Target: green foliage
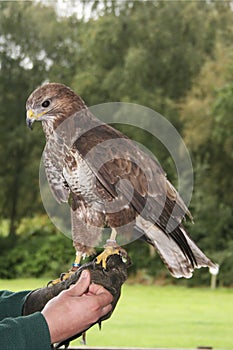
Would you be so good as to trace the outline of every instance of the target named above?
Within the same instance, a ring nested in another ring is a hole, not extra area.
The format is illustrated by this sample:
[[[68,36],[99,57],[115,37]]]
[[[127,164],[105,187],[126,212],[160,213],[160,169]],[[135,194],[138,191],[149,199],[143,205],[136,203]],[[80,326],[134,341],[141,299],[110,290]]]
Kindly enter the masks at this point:
[[[43,133],[39,125],[31,132],[25,128],[25,101],[29,93],[45,81],[57,81],[72,86],[84,99],[88,105],[114,101],[122,101],[138,103],[154,109],[167,117],[184,137],[192,155],[195,174],[195,189],[191,207],[196,225],[187,224],[194,239],[220,266],[219,284],[232,286],[232,243],[233,239],[232,202],[232,108],[233,94],[232,75],[233,71],[232,50],[232,10],[229,2],[203,1],[98,1],[92,2],[92,17],[87,20],[79,19],[75,16],[58,16],[53,2],[46,2],[46,6],[39,2],[0,2],[0,174],[0,241],[2,252],[0,259],[0,275],[6,278],[26,275],[57,274],[67,269],[67,263],[72,262],[73,250],[70,240],[57,232],[44,216],[39,190],[38,169],[44,143]],[[149,247],[136,241],[128,248],[134,263],[131,271],[135,276],[143,270],[149,281],[154,279],[171,281],[159,258],[149,254]],[[176,172],[166,149],[148,133],[118,125],[121,130],[153,151],[172,181],[176,181]],[[208,283],[209,273],[198,273],[191,283]],[[90,7],[90,2],[82,1],[83,9]],[[78,1],[73,0],[73,11]]]
[[[195,190],[192,202],[193,212],[195,224],[190,230],[194,237],[197,236],[201,246],[209,251],[220,265],[220,280],[232,285],[233,281],[232,276],[232,255],[233,225],[232,204],[233,200],[232,185],[232,175],[230,170],[232,166],[232,154],[233,150],[232,145],[232,106],[233,96],[232,92],[233,62],[232,49],[218,44],[215,51],[214,58],[206,62],[199,76],[197,77],[193,88],[187,96],[182,106],[182,117],[184,120],[186,140],[192,152],[195,166],[196,181]]]
[[[72,241],[56,230],[50,221],[45,217],[38,217],[33,219],[24,219],[19,228],[16,240],[13,245],[11,240],[7,248],[7,249],[2,252],[0,259],[0,278],[14,278],[34,276],[35,277],[42,276],[46,276],[49,278],[54,278],[59,276],[61,272],[68,270],[73,258],[74,260],[74,249],[72,246]]]
[[[213,113],[215,117],[215,127],[213,131],[213,139],[230,158],[233,158],[233,141],[232,137],[233,123],[232,115],[233,105],[233,82],[228,83],[216,92],[216,97],[215,102],[213,106]],[[229,74],[233,79],[233,63],[229,72]],[[232,59],[233,62],[233,56]]]
[[[70,19],[64,20],[58,19],[53,8],[27,2],[0,2],[0,31],[1,35],[0,64],[0,123],[4,126],[1,130],[0,145],[0,160],[1,164],[0,175],[1,192],[0,197],[0,208],[1,216],[10,219],[9,233],[14,236],[16,228],[22,217],[31,215],[42,210],[38,185],[38,172],[39,162],[42,152],[44,141],[41,130],[31,133],[25,127],[25,101],[31,91],[47,79],[68,83],[73,73],[72,69],[76,66],[75,55],[78,49],[77,34]],[[76,45],[69,45],[75,37]],[[74,57],[71,65],[70,56]],[[67,40],[60,40],[65,36]]]
[[[140,103],[158,110],[160,106],[157,101],[160,96],[164,96],[163,103],[168,99],[177,99],[182,97],[191,86],[193,77],[198,73],[207,55],[211,54],[213,48],[216,31],[215,25],[217,21],[216,14],[212,7],[204,2],[201,5],[195,2],[166,2],[154,1],[148,2],[138,1],[131,7],[117,15],[112,11],[108,11],[96,21],[92,20],[88,21],[85,26],[84,39],[80,58],[88,69],[83,70],[83,64],[78,65],[73,85],[90,104],[101,103],[99,102],[120,100]]]

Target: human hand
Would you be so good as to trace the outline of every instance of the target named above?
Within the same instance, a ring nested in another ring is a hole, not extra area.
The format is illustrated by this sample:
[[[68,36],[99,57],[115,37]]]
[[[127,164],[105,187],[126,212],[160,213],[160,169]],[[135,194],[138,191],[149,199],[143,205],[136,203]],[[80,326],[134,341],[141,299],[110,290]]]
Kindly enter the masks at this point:
[[[48,302],[42,311],[42,313],[45,318],[49,328],[51,339],[51,343],[59,342],[69,338],[78,333],[82,332],[104,315],[111,311],[112,307],[111,303],[113,299],[112,295],[103,287],[97,284],[91,283],[91,278],[88,270],[84,270],[82,273],[80,278],[77,283],[69,288],[69,289],[62,292],[56,297],[55,297]]]

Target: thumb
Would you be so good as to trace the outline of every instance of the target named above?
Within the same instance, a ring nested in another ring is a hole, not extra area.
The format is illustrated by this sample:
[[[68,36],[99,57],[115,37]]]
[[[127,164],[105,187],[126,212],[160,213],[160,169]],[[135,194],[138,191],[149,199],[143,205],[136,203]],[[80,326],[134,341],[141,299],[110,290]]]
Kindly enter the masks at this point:
[[[70,296],[80,296],[84,294],[87,290],[91,282],[90,274],[88,270],[83,270],[81,274],[79,279],[76,283],[76,284],[70,287],[67,291],[68,292]]]

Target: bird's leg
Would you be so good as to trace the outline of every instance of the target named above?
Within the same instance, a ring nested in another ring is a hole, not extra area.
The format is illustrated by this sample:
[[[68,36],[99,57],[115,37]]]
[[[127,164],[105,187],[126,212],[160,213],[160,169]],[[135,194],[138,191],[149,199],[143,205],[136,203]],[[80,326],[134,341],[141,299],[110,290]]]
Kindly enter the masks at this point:
[[[72,264],[72,266],[67,273],[62,273],[60,277],[60,280],[65,280],[71,276],[81,265],[81,261],[83,256],[83,253],[80,251],[76,251],[76,256],[75,260]]]
[[[109,242],[107,241],[112,241],[116,242],[116,239],[117,233],[115,229],[112,229],[111,234],[109,240],[106,241]]]
[[[109,239],[107,240],[105,245],[104,248],[105,248],[103,252],[97,256],[96,260],[96,264],[102,264],[102,266],[105,270],[106,269],[107,263],[107,258],[111,255],[117,254],[123,256],[121,257],[127,256],[127,252],[116,243],[116,239],[117,233],[115,229],[113,228]]]
[[[82,252],[78,251],[76,251],[76,257],[74,263],[72,265],[71,271],[76,271],[81,265],[81,260],[83,256]]]
[[[58,278],[49,282],[48,285],[54,285],[64,280],[65,280],[71,276],[81,265],[80,263],[83,256],[83,253],[79,251],[76,251],[76,257],[74,263],[73,262],[72,266],[67,273],[61,273],[60,278]]]

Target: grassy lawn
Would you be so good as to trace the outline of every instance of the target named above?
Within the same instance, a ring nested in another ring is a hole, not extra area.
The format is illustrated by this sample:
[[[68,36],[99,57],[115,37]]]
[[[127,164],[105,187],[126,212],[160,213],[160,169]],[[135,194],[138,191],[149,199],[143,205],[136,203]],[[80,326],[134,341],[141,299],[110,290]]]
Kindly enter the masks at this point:
[[[198,346],[211,346],[215,349],[233,349],[233,289],[222,289],[212,290],[205,288],[190,288],[169,286],[163,287],[157,286],[125,285],[122,292],[122,296],[111,319],[104,322],[101,331],[95,325],[87,334],[87,338],[88,346],[108,346],[131,347],[152,347],[195,348]],[[35,288],[46,284],[47,280],[33,279],[23,280],[0,280],[0,289],[4,289],[17,290]],[[72,344],[80,345],[79,339]]]

